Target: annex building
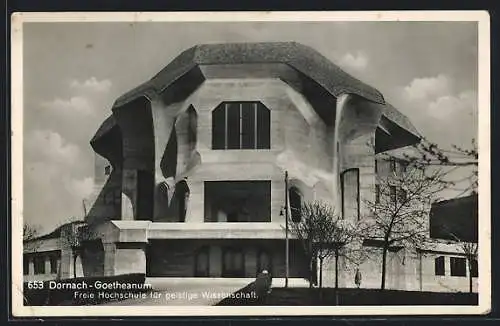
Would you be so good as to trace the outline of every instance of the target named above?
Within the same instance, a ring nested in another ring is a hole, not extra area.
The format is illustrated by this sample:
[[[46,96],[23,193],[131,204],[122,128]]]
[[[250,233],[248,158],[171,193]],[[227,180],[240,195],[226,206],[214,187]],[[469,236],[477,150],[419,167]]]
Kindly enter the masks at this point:
[[[419,143],[421,137],[409,120],[386,101],[379,91],[349,75],[313,49],[297,43],[198,44],[183,52],[151,79],[116,100],[108,117],[99,128],[90,143],[96,154],[96,193],[82,230],[89,235],[82,240],[82,251],[74,265],[74,251],[68,246],[51,247],[45,258],[25,259],[25,272],[27,278],[43,268],[48,277],[73,277],[75,265],[79,276],[113,275],[131,273],[146,273],[148,277],[253,277],[264,268],[275,277],[285,277],[285,217],[282,213],[288,195],[291,209],[290,223],[297,222],[301,217],[294,212],[306,201],[322,200],[337,208],[345,219],[360,219],[368,212],[363,199],[372,200],[376,194],[376,175],[404,169],[404,162],[378,160],[378,154]],[[444,242],[435,252],[415,258],[403,250],[389,253],[387,288],[412,290],[453,291],[468,291],[467,268],[457,276],[452,269],[462,265],[449,257],[462,258],[458,247]],[[290,278],[307,278],[307,264],[297,241],[290,240]],[[360,266],[363,277],[362,287],[380,287],[380,266],[378,262],[368,262]],[[341,270],[341,286],[354,287],[353,271]],[[334,283],[334,268],[328,266],[323,275],[325,287]],[[35,250],[24,257],[39,256],[43,250]],[[285,189],[285,170],[289,176],[289,188]],[[437,264],[442,267],[437,275]]]

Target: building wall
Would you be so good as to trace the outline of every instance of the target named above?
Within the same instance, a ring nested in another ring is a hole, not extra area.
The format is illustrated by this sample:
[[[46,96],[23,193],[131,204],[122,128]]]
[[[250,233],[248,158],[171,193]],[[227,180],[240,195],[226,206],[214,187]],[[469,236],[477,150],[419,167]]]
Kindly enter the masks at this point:
[[[303,96],[279,79],[260,78],[246,78],[232,79],[231,69],[225,69],[225,78],[205,80],[188,98],[174,99],[161,95],[141,98],[115,110],[114,114],[123,132],[123,166],[112,172],[89,215],[90,220],[120,219],[125,220],[152,220],[156,222],[179,222],[178,218],[173,211],[172,200],[178,182],[186,182],[190,191],[185,223],[203,223],[205,214],[205,181],[239,181],[262,180],[271,182],[271,217],[264,219],[283,226],[284,216],[279,215],[285,202],[284,172],[288,171],[291,186],[297,186],[305,201],[320,199],[332,204],[336,210],[340,211],[340,174],[351,168],[359,169],[359,219],[370,215],[364,201],[375,199],[375,136],[383,107],[350,95],[337,99],[337,107],[331,110],[336,117],[334,126],[327,126]],[[284,276],[284,241],[262,240],[258,241],[232,240],[226,243],[219,240],[166,240],[150,240],[147,249],[125,244],[109,244],[113,249],[94,259],[94,266],[89,273],[123,273],[147,269],[148,274],[154,276],[192,276],[194,272],[194,253],[203,246],[208,246],[210,259],[209,276],[218,277],[221,272],[222,247],[226,244],[243,246],[245,253],[245,276],[252,277],[256,274],[256,259],[259,246],[267,248],[273,255],[273,275]],[[270,110],[271,149],[247,150],[212,150],[212,111],[223,101],[259,101]],[[462,286],[462,280],[436,277],[430,274],[427,260],[412,258],[404,250],[388,253],[386,289],[432,289],[441,290]],[[380,287],[381,267],[381,253],[374,250],[369,259],[359,266],[363,278],[362,287],[375,288]],[[354,287],[354,270],[346,261],[340,260],[340,287]],[[292,251],[290,276],[300,277],[305,275],[304,260],[296,247]],[[332,286],[335,277],[334,262],[330,259],[324,264],[324,286]],[[109,192],[115,194],[118,189],[121,196],[109,201],[104,200]],[[211,74],[217,75],[217,67],[212,67]],[[356,216],[343,216],[355,220]]]
[[[342,107],[338,109],[336,126],[337,130],[336,135],[338,146],[339,176],[346,170],[354,168],[359,170],[359,218],[365,218],[370,215],[369,210],[364,201],[373,201],[375,198],[375,151],[374,146],[375,138],[375,134],[382,112],[383,107],[379,105],[353,97],[348,97]],[[356,216],[346,216],[344,218],[355,220]]]
[[[450,271],[450,257],[457,257],[464,258],[464,255],[449,253],[427,253],[421,256],[421,274],[419,272],[419,276],[421,275],[422,283],[420,285],[421,291],[444,292],[469,292],[469,269],[467,264],[466,266],[466,276],[451,276]],[[445,256],[445,275],[443,276],[435,275],[435,259],[439,256]],[[472,277],[473,291],[477,293],[478,287],[478,277]]]
[[[149,245],[148,252],[148,276],[177,277],[195,277],[195,267],[196,253],[203,248],[208,248],[209,260],[209,277],[222,277],[222,263],[224,250],[228,248],[238,248],[242,250],[244,257],[244,277],[252,278],[256,276],[258,271],[258,254],[262,251],[268,253],[271,258],[271,267],[269,272],[275,277],[285,277],[285,248],[284,241],[272,240],[212,240],[152,240]],[[299,244],[291,240],[290,245],[290,264],[289,272],[290,277],[296,277],[307,278],[307,265]]]
[[[279,213],[284,203],[284,171],[289,170],[290,179],[300,179],[304,196],[310,199],[314,197],[313,189],[318,189],[323,199],[328,199],[332,181],[331,176],[332,159],[329,155],[332,145],[330,140],[332,132],[328,129],[303,97],[281,81],[272,79],[245,80],[231,79],[206,80],[198,89],[181,104],[175,103],[167,107],[153,106],[153,110],[168,111],[169,113],[156,113],[155,116],[161,116],[163,126],[173,124],[176,116],[175,129],[177,140],[176,180],[186,177],[190,193],[186,222],[202,222],[204,214],[204,181],[245,180],[271,180],[271,222],[284,223]],[[270,110],[271,128],[271,150],[212,150],[212,112],[222,101],[260,101]],[[186,114],[192,109],[196,113],[196,147],[191,145],[182,140],[187,132]],[[155,217],[154,221],[176,221],[166,215]],[[162,204],[158,199],[156,205],[166,205],[164,200]],[[173,134],[162,130],[162,135]],[[177,115],[171,113],[176,109]],[[164,162],[169,161],[164,156]],[[172,185],[177,181],[170,181]]]

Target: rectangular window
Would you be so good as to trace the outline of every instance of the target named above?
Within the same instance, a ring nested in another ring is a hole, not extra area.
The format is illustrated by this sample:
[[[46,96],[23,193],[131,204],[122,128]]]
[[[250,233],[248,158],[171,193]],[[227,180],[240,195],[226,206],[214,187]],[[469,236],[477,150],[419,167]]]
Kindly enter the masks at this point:
[[[242,125],[241,132],[242,142],[241,147],[244,149],[252,149],[256,148],[256,134],[255,130],[256,128],[256,121],[255,117],[256,113],[256,103],[243,103],[241,106],[241,127]]]
[[[23,255],[23,275],[28,275],[29,273],[29,259],[27,255]]]
[[[400,203],[405,202],[407,199],[407,194],[406,190],[400,187],[398,190],[398,199]]]
[[[376,203],[380,203],[380,188],[379,184],[376,184],[375,187],[375,201]]]
[[[399,163],[400,169],[400,173],[402,174],[406,173],[407,169],[407,168],[409,164],[407,161],[400,161]]]
[[[34,256],[33,260],[34,266],[34,274],[45,274],[45,258],[46,257],[37,255],[38,256]]]
[[[215,109],[212,113],[212,149],[270,149],[270,111],[261,102],[224,102]]]
[[[266,108],[261,109],[257,110],[257,115],[256,119],[257,125],[257,149],[270,149],[270,111]]]
[[[226,147],[225,141],[226,137],[225,133],[226,119],[226,111],[224,106],[219,107],[212,112],[212,149],[225,149]]]
[[[205,222],[271,222],[271,181],[256,180],[252,181],[204,181],[204,198]]]
[[[390,159],[390,170],[392,173],[396,173],[397,172],[396,168],[397,164],[395,159]]]
[[[466,276],[466,258],[450,257],[450,272],[451,276]]]
[[[474,277],[478,277],[478,261],[476,259],[472,259],[470,262],[471,266],[471,276]]]
[[[390,194],[390,198],[391,202],[396,203],[397,199],[397,190],[396,186],[389,186]]]
[[[240,105],[237,103],[226,103],[225,108],[226,106],[227,122],[227,149],[240,149],[240,128],[241,124],[240,119]]]
[[[444,256],[440,256],[436,258],[435,259],[435,275],[445,276],[445,258]]]
[[[50,261],[51,274],[57,274],[58,272],[58,263],[59,259],[58,255],[54,255],[56,254],[52,255],[51,254]]]

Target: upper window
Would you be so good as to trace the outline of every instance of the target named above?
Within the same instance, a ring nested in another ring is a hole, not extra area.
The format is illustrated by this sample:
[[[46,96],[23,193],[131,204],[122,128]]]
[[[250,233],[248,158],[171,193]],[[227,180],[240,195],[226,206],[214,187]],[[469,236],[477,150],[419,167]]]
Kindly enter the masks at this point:
[[[35,256],[33,260],[34,264],[34,274],[45,274],[45,257],[43,256]]]
[[[23,275],[28,275],[29,273],[29,259],[27,255],[23,255]]]
[[[59,259],[57,255],[51,255],[50,258],[50,264],[51,274],[57,274],[58,270],[58,267]]]
[[[466,260],[465,258],[451,257],[450,260],[450,264],[451,276],[466,276]]]
[[[445,258],[444,256],[440,256],[436,258],[435,259],[435,275],[439,275],[441,276],[445,275]]]
[[[291,187],[289,190],[289,197],[290,205],[291,217],[293,222],[300,222],[301,218],[302,201],[302,197],[300,193],[296,187]]]
[[[270,111],[261,102],[222,102],[212,113],[212,149],[270,149]]]

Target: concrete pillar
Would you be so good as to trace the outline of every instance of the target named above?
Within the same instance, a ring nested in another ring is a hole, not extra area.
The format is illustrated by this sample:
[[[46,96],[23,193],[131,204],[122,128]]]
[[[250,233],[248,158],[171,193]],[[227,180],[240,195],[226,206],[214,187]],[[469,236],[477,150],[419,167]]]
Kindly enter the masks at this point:
[[[71,248],[69,247],[65,247],[61,248],[61,261],[60,274],[62,279],[74,278],[73,277],[74,275],[73,270],[74,266],[73,265],[73,252]]]
[[[255,277],[257,274],[257,253],[254,247],[246,247],[243,252],[244,256],[244,262],[245,276],[248,277]]]
[[[29,260],[28,267],[28,275],[34,275],[34,264],[33,257],[29,257],[28,260]]]
[[[47,255],[43,258],[45,258],[45,274],[51,274],[51,267],[50,260],[50,256]]]
[[[136,215],[137,203],[137,170],[127,169],[123,169],[122,180],[122,214],[122,220],[133,220]]]
[[[340,184],[340,171],[341,157],[343,154],[341,150],[340,141],[340,128],[342,117],[343,112],[348,103],[350,99],[350,95],[346,94],[343,94],[337,98],[335,117],[334,137],[333,146],[333,178],[332,191],[334,207],[341,207]]]
[[[103,243],[104,251],[104,276],[111,276],[115,275],[115,265],[116,247],[115,243]]]
[[[220,246],[214,245],[215,246],[210,246],[209,257],[209,273],[210,277],[219,277],[221,276],[222,268],[222,251]]]
[[[187,204],[187,209],[185,223],[203,223],[204,221],[204,186],[204,181],[196,181],[187,179],[190,192],[189,197]]]
[[[121,275],[126,274],[137,273],[146,274],[146,247],[147,243],[141,243],[116,243],[114,247],[114,275]],[[111,263],[111,257],[109,262]],[[105,271],[107,270],[105,265]]]

